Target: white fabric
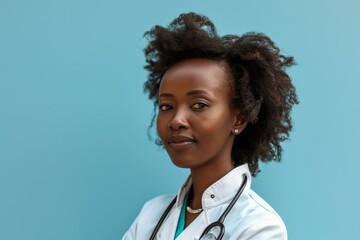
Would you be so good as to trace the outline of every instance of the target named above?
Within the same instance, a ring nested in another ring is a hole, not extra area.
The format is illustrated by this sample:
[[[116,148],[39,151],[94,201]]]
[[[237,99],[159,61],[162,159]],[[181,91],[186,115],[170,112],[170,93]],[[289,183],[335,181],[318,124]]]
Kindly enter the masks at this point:
[[[243,180],[243,174],[247,174],[248,182],[242,194],[224,221],[225,229],[225,234],[223,239],[238,240],[287,240],[287,234],[285,226],[282,220],[276,212],[260,197],[255,192],[250,189],[251,183],[251,176],[247,163],[234,169],[209,187],[203,194],[202,199],[203,212],[180,234],[176,240],[185,240],[198,239],[207,226],[218,219],[226,208],[240,187]],[[123,237],[123,240],[146,240],[150,238],[151,234],[163,212],[174,197],[170,195],[162,195],[151,200],[146,203],[137,218]],[[174,238],[179,216],[185,195],[191,186],[191,176],[185,183],[179,191],[176,203],[158,232],[157,237],[158,240],[170,240]],[[216,234],[216,228],[212,234]]]

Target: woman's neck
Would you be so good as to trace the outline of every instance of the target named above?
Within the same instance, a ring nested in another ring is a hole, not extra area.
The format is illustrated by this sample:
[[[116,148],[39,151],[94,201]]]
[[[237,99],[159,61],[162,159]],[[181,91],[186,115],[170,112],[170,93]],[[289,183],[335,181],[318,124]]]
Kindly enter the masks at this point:
[[[193,192],[192,199],[189,199],[191,204],[191,208],[197,209],[202,208],[202,196],[204,191],[210,186],[231,171],[234,167],[229,160],[227,164],[221,163],[223,164],[216,164],[195,169],[191,169],[191,173]]]

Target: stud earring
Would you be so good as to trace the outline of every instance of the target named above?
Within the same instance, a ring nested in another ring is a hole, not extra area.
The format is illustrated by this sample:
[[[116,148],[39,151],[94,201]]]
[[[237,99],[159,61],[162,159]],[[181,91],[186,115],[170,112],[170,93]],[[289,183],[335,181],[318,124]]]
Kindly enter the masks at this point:
[[[235,129],[234,132],[236,134],[240,133],[239,132],[239,129]]]

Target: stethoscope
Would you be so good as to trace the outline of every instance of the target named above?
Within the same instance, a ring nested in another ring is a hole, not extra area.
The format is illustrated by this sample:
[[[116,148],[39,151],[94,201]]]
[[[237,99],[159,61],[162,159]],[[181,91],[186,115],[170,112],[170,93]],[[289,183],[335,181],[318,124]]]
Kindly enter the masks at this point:
[[[248,180],[246,175],[244,173],[244,180],[241,185],[238,191],[228,206],[224,211],[218,220],[212,223],[205,228],[200,237],[200,239],[206,235],[213,229],[218,227],[220,230],[218,237],[214,239],[221,240],[225,232],[224,220],[230,211],[233,207],[245,188],[247,181]],[[175,197],[168,206],[162,215],[157,224],[150,238],[150,240],[154,240],[156,235],[165,219],[170,212],[174,205],[176,201],[177,197]]]

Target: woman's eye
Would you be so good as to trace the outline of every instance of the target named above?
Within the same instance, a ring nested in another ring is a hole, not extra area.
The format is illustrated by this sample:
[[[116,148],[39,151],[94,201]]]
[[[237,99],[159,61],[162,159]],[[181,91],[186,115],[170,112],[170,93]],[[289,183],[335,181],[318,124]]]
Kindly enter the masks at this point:
[[[198,102],[200,103],[195,103],[192,107],[197,110],[198,110],[208,107],[208,105],[204,103]]]
[[[171,105],[167,104],[162,104],[164,105],[160,105],[159,107],[161,111],[166,111],[171,109],[173,107]]]

